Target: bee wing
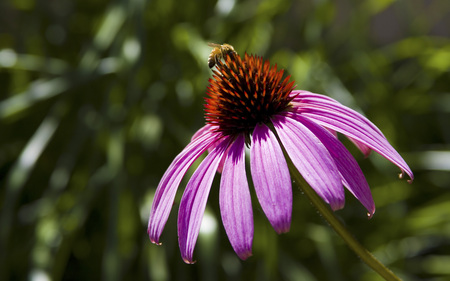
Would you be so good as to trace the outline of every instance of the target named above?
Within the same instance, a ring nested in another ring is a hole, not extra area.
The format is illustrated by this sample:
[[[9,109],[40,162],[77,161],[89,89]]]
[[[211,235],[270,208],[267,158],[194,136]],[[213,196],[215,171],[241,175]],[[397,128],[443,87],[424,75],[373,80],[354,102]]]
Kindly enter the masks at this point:
[[[210,47],[215,47],[213,48],[221,47],[221,45],[219,44],[209,42],[206,44]]]

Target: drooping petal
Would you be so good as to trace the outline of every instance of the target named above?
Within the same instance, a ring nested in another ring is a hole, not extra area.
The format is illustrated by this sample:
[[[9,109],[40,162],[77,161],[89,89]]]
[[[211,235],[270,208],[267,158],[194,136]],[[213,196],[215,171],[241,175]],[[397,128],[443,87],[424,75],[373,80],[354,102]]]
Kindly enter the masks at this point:
[[[293,102],[299,107],[305,106],[306,102],[308,107],[312,105],[317,106],[322,106],[328,103],[335,103],[339,104],[339,102],[335,100],[330,97],[309,92],[300,90],[301,91],[292,91],[291,96],[294,96]],[[347,137],[363,154],[366,158],[369,156],[372,150],[370,147],[350,137]],[[380,130],[369,121],[368,125],[373,126],[372,128],[377,131],[380,135],[384,137],[384,136]],[[352,115],[356,118],[363,116],[358,113]],[[360,121],[366,122],[367,119],[365,118]],[[328,128],[326,128],[330,131],[334,131]],[[352,113],[355,112],[351,110]]]
[[[304,117],[299,116],[295,119],[304,125],[316,136],[317,136],[322,143],[327,149],[333,158],[340,173],[343,179],[343,183],[347,188],[365,207],[369,212],[369,216],[372,216],[375,211],[375,206],[371,192],[368,184],[358,164],[354,158],[341,142],[334,136],[325,129]]]
[[[250,193],[245,170],[245,139],[244,135],[239,135],[227,152],[225,159],[224,167],[221,179],[220,190],[220,205],[221,215],[224,227],[231,244],[234,250],[240,258],[244,260],[252,255],[252,244],[254,231],[253,220],[253,216]]]
[[[398,153],[390,144],[378,128],[366,118],[355,111],[336,102],[336,103],[321,101],[317,99],[313,101],[306,99],[302,101],[303,105],[298,107],[297,114],[304,116],[323,126],[339,132],[371,148],[396,165],[413,180],[414,176],[408,165]]]
[[[183,177],[190,166],[200,155],[204,153],[213,142],[220,138],[221,134],[216,132],[208,131],[204,131],[203,135],[199,135],[195,140],[188,144],[185,148],[173,161],[163,176],[156,190],[150,214],[148,226],[148,234],[152,243],[159,244],[159,239],[169,216],[178,187]]]
[[[346,114],[356,119],[370,127],[376,132],[380,135],[384,137],[384,136],[380,129],[377,127],[369,120],[361,114],[352,109],[345,106],[330,97],[306,91],[302,91],[301,94],[297,95],[294,99],[300,106],[300,108],[307,107],[307,108],[314,107],[318,107],[326,109],[332,109],[338,112],[341,110],[345,111]]]
[[[311,186],[322,199],[329,204],[333,210],[341,209],[344,205],[345,199],[345,195],[340,176],[334,161],[328,151],[318,138],[306,127],[298,121],[285,116],[278,115],[273,117],[272,121],[277,132],[290,158],[307,183]]]
[[[178,216],[178,233],[180,250],[183,260],[187,263],[193,263],[193,253],[199,232],[207,200],[213,179],[220,161],[229,144],[230,137],[225,137],[222,142],[220,142],[210,154],[208,154],[198,167],[189,181],[183,194],[180,204]]]
[[[352,138],[347,136],[348,139],[363,153],[364,157],[368,157],[371,154],[372,150],[371,148],[363,143]]]
[[[349,137],[346,137],[365,155],[363,156],[368,157],[370,154],[372,150],[372,149],[364,144]],[[325,127],[322,127],[325,129],[330,133],[336,138],[338,138],[338,136],[337,132],[329,128]]]
[[[251,172],[255,188],[256,194],[263,210],[276,232],[280,233],[287,232],[290,227],[292,208],[292,189],[289,170],[281,148],[275,136],[265,124],[255,126],[252,139],[252,144],[250,149],[251,167]]]

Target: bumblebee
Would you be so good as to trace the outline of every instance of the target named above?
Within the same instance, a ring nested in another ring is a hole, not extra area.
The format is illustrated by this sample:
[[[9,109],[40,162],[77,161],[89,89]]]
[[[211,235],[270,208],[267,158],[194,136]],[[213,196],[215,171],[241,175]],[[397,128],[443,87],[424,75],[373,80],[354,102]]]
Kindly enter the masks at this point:
[[[226,55],[234,54],[235,55],[237,54],[233,47],[234,46],[232,46],[228,44],[223,44],[223,45],[212,43],[208,43],[208,47],[209,46],[214,48],[211,52],[208,59],[208,64],[209,68],[213,68],[221,59],[225,59]]]

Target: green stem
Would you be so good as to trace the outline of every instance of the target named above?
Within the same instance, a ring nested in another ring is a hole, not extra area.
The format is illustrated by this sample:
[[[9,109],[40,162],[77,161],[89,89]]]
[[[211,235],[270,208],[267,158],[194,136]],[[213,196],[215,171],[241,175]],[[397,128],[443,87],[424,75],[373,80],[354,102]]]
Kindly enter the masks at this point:
[[[335,231],[339,234],[346,243],[365,263],[386,280],[402,280],[378,260],[356,240],[335,215],[333,211],[329,207],[305,181],[288,158],[289,168],[295,181],[318,210]]]

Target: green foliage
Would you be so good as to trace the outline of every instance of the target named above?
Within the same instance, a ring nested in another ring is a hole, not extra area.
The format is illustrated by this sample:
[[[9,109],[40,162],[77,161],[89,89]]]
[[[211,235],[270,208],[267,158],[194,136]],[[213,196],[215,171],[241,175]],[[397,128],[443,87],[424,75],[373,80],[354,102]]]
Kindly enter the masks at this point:
[[[253,200],[255,220],[254,256],[243,263],[233,252],[220,221],[217,179],[214,184],[205,217],[213,227],[200,235],[195,253],[198,263],[186,266],[181,259],[177,244],[176,221],[179,199],[191,172],[183,180],[172,213],[162,237],[163,245],[158,247],[149,242],[146,232],[148,214],[155,189],[166,168],[189,141],[193,133],[203,125],[203,99],[211,72],[206,63],[210,49],[206,42],[229,43],[242,55],[246,52],[262,55],[286,70],[297,83],[297,88],[326,94],[362,112],[378,126],[410,165],[417,178],[411,186],[396,178],[397,168],[384,158],[374,154],[366,159],[353,150],[371,186],[377,207],[374,218],[367,221],[363,207],[348,192],[346,207],[337,213],[362,244],[397,274],[407,280],[448,280],[450,253],[450,109],[449,76],[450,64],[450,1],[360,1],[354,0],[278,1],[262,0],[176,1],[172,0],[90,1],[21,1],[3,1],[0,7],[0,280],[358,280],[381,280],[370,269],[360,262],[324,222],[300,192],[295,189],[292,227],[289,233],[279,236],[271,228],[257,202]]]

